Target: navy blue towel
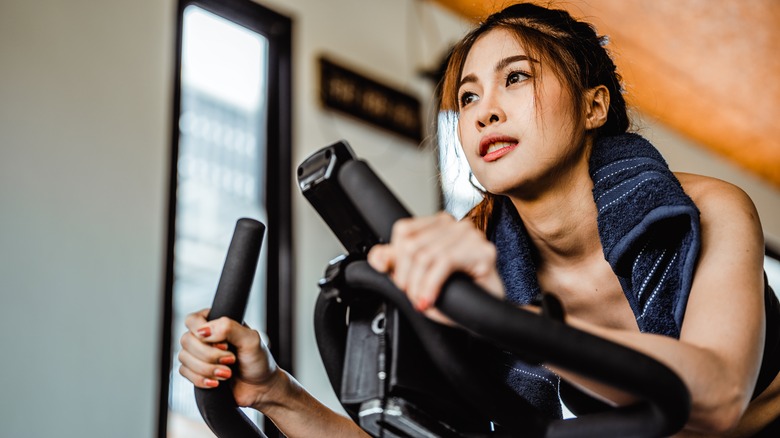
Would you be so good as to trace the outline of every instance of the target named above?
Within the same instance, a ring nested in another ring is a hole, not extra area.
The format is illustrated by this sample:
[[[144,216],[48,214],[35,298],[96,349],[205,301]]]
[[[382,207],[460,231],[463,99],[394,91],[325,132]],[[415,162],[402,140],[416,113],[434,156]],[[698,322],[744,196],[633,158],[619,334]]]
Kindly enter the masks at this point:
[[[593,197],[598,209],[598,229],[605,257],[617,276],[642,332],[654,333],[678,338],[689,293],[700,244],[698,209],[686,194],[658,151],[641,136],[633,133],[600,139],[594,146],[589,163],[593,186]],[[519,304],[530,304],[540,292],[534,263],[533,250],[521,219],[510,200],[504,197],[497,197],[489,236],[498,248],[497,266],[505,287],[508,301]],[[505,362],[506,380],[515,390],[552,418],[560,418],[558,386],[559,378],[545,367],[526,364],[513,358]]]

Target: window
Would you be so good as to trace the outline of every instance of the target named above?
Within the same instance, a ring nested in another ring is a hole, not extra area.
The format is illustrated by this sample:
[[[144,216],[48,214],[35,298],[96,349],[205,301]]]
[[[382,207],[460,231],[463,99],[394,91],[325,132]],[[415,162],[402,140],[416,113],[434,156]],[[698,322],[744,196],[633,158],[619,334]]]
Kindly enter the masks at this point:
[[[213,436],[201,419],[194,398],[192,384],[179,375],[177,356],[186,314],[210,306],[236,221],[243,216],[261,220],[268,228],[245,319],[248,324],[268,334],[273,354],[283,367],[291,369],[291,306],[290,205],[290,20],[247,0],[196,0],[179,2],[179,37],[175,99],[169,232],[159,430],[159,437],[186,437]],[[268,436],[279,436],[269,421],[264,427]],[[260,422],[256,412],[247,412],[249,416]]]
[[[438,116],[437,131],[439,158],[440,179],[442,203],[443,209],[459,219],[465,216],[482,198],[481,187],[476,179],[472,175],[468,162],[463,154],[457,132],[457,115],[453,112],[440,112]]]

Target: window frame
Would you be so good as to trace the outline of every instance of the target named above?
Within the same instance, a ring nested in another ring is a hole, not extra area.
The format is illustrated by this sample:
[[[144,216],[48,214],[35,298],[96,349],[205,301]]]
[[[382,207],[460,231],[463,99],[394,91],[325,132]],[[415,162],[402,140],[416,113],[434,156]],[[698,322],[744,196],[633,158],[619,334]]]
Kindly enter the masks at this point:
[[[293,372],[293,284],[291,171],[292,153],[292,88],[291,61],[292,19],[250,0],[178,0],[176,16],[176,38],[171,129],[171,138],[166,235],[165,272],[163,302],[161,356],[159,375],[158,422],[158,438],[167,437],[168,420],[169,375],[172,364],[172,335],[174,256],[177,181],[179,146],[179,131],[178,126],[180,113],[183,15],[186,7],[193,5],[232,21],[264,36],[268,41],[268,83],[266,133],[265,191],[263,195],[267,212],[267,231],[264,240],[268,253],[266,284],[266,312],[264,316],[271,351],[277,363],[289,372]],[[280,433],[270,420],[266,418],[264,428],[269,438],[280,437]]]

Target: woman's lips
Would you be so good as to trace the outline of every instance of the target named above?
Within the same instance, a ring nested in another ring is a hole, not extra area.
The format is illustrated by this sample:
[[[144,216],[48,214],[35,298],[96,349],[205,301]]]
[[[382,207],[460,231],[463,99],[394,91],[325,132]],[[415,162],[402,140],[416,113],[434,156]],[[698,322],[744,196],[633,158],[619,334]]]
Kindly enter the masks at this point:
[[[491,162],[496,160],[500,158],[508,153],[518,146],[518,143],[513,141],[495,141],[488,144],[482,155],[483,160],[487,162]]]
[[[487,161],[492,161],[509,152],[519,144],[519,140],[516,138],[500,134],[489,134],[481,139],[479,145],[479,155]]]

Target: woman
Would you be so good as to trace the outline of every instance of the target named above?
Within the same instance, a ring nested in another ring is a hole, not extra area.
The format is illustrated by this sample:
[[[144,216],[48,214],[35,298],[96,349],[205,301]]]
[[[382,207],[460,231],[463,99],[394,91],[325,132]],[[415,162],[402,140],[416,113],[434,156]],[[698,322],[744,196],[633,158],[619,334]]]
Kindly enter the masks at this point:
[[[682,435],[750,436],[777,426],[780,401],[777,355],[777,304],[762,275],[763,238],[756,210],[740,189],[715,179],[669,172],[659,154],[638,135],[625,134],[629,123],[615,67],[591,26],[572,19],[566,12],[521,3],[491,16],[454,49],[444,82],[442,108],[456,114],[459,139],[474,176],[486,190],[484,201],[468,215],[472,220],[456,221],[446,214],[400,221],[394,229],[391,244],[373,247],[368,262],[377,270],[388,273],[420,311],[446,322],[433,306],[442,283],[454,272],[465,272],[490,293],[527,306],[539,290],[554,294],[564,306],[568,324],[650,355],[677,372],[693,396],[691,416]],[[230,376],[228,365],[238,360],[241,367],[233,388],[238,404],[262,410],[289,436],[347,436],[364,434],[352,422],[316,402],[290,375],[276,367],[257,333],[225,319],[206,323],[204,310],[187,318],[188,333],[182,336],[181,373],[199,387],[212,387]],[[507,382],[521,392],[541,390],[544,396],[538,407],[559,416],[557,391],[520,376],[537,375],[552,384],[558,376],[610,404],[631,403],[631,397],[559,369],[536,368],[532,373],[510,360],[507,365]],[[238,347],[236,356],[225,349],[225,341]]]

